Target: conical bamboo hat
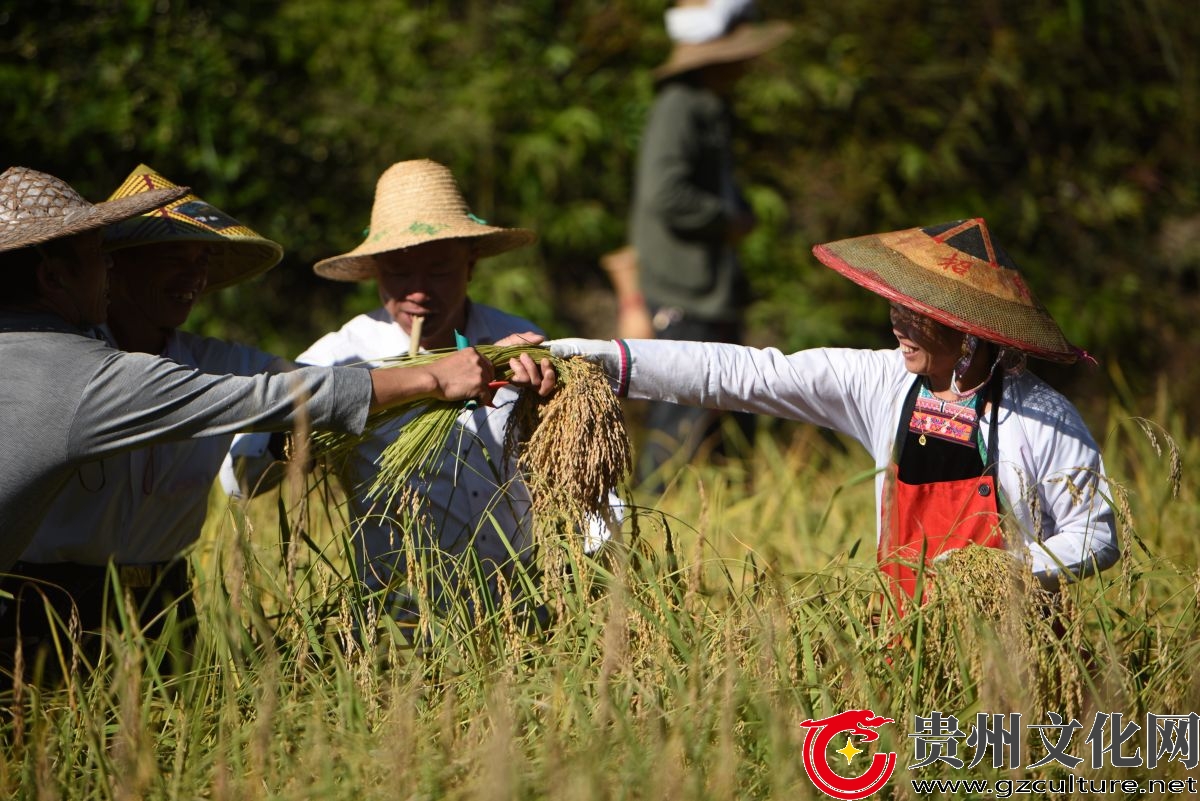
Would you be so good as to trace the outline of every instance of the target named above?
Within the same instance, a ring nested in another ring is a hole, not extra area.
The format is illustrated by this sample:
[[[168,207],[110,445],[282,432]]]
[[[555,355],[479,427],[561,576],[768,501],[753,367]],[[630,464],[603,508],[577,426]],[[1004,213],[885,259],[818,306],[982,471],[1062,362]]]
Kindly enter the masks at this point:
[[[1069,343],[1046,309],[1033,295],[1008,255],[994,242],[984,219],[978,218],[840,240],[812,248],[815,255],[823,263],[867,289],[955,329],[1051,361],[1073,363],[1081,352]]]
[[[85,200],[69,184],[51,175],[24,167],[11,167],[0,175],[0,252],[17,249],[101,228],[162,206],[186,194],[187,187],[177,187],[146,192],[137,196],[93,204]]]
[[[206,293],[225,288],[260,274],[276,265],[284,255],[281,245],[262,236],[216,207],[190,193],[158,209],[110,226],[104,232],[105,246],[109,251],[150,244],[177,242],[204,242],[212,247]],[[177,188],[173,183],[144,164],[138,166],[112,195],[110,200],[132,197],[166,188]]]

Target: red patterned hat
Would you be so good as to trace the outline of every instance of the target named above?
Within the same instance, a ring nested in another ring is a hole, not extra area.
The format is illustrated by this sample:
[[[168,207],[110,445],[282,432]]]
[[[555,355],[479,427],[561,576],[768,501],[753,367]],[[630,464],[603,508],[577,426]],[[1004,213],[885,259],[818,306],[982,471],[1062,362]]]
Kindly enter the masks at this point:
[[[871,291],[955,329],[1050,361],[1073,363],[1081,352],[1069,343],[1049,313],[1032,294],[1007,254],[995,244],[983,218],[978,218],[841,240],[813,247],[814,254],[824,264]]]

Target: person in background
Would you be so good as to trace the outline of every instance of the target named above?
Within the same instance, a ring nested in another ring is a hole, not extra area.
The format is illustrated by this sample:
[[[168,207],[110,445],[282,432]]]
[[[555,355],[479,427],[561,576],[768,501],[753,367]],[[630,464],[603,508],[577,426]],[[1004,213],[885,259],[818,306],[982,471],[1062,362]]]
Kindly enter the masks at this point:
[[[427,159],[393,164],[379,177],[366,241],[347,253],[325,259],[313,266],[316,274],[332,280],[376,282],[382,306],[350,320],[339,330],[326,335],[297,357],[297,363],[317,365],[370,364],[411,351],[451,348],[463,345],[541,343],[543,336],[533,323],[471,299],[467,290],[479,260],[531,244],[536,238],[532,231],[493,226],[472,214],[450,169]],[[383,593],[397,619],[412,621],[415,610],[406,580],[405,538],[409,535],[419,561],[440,566],[435,593],[448,599],[465,592],[475,557],[488,577],[529,553],[530,497],[513,464],[503,458],[506,422],[518,396],[511,387],[498,388],[492,406],[464,407],[437,471],[425,480],[416,480],[406,497],[414,499],[417,509],[391,509],[368,491],[377,472],[376,462],[407,417],[383,426],[349,456],[340,477],[350,497],[357,575],[370,594]],[[266,436],[238,438],[222,482],[233,495],[246,495],[271,459]],[[528,373],[540,372],[544,382],[538,390],[552,392],[555,378],[548,361],[535,366],[526,355]],[[606,530],[598,521],[591,538],[604,537]]]
[[[668,60],[653,72],[658,88],[643,133],[638,156],[630,224],[631,240],[640,268],[641,289],[658,339],[740,342],[748,288],[737,254],[737,244],[754,228],[755,220],[735,178],[733,151],[734,124],[730,108],[732,93],[750,61],[781,44],[791,33],[791,26],[784,22],[754,23],[755,9],[751,0],[682,0],[666,12],[666,29],[674,45]],[[652,491],[661,489],[664,464],[680,465],[694,456],[703,441],[717,430],[717,419],[706,410],[655,402],[646,410],[646,439],[639,462],[639,476]],[[753,418],[742,414],[735,419],[745,439],[753,437]]]
[[[977,218],[838,241],[813,248],[818,260],[891,302],[891,324],[899,347],[891,350],[820,348],[790,354],[726,344],[653,341],[562,340],[549,342],[555,356],[585,355],[601,362],[616,384],[634,397],[772,415],[821,425],[852,437],[869,451],[877,467],[878,560],[891,580],[898,603],[915,594],[921,564],[969,544],[1009,550],[1048,588],[1113,566],[1120,556],[1103,462],[1095,441],[1072,403],[1025,369],[1028,355],[1070,364],[1080,355],[1028,288],[1010,258],[993,239],[984,220]]]
[[[0,456],[0,572],[7,572],[29,545],[57,496],[84,464],[136,448],[242,430],[291,430],[300,414],[316,428],[361,432],[370,412],[419,398],[459,399],[490,398],[491,364],[473,349],[426,366],[382,370],[305,368],[283,375],[212,375],[156,355],[119,351],[91,333],[107,319],[110,256],[101,249],[103,228],[157,209],[186,195],[186,187],[154,189],[112,201],[92,205],[61,179],[20,166],[0,173],[0,326],[0,363],[7,379],[0,383],[0,426],[6,446]],[[37,589],[27,582],[13,598],[0,598],[0,617],[17,629],[26,604],[40,605]]]

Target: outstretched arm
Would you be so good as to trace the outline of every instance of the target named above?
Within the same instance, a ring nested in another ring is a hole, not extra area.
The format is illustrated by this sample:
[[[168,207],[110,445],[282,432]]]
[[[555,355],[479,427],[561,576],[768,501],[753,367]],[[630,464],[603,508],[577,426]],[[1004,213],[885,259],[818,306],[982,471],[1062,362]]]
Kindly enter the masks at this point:
[[[759,349],[729,344],[662,340],[604,340],[566,339],[548,342],[555,356],[582,355],[602,365],[619,395],[732,411],[751,412],[807,422],[846,433],[868,447],[880,415],[891,414],[892,400],[904,379],[895,352],[820,348],[785,354],[775,348]]]
[[[407,402],[424,399],[455,401],[480,398],[487,402],[492,395],[488,385],[493,376],[492,363],[473,348],[467,348],[424,365],[375,369],[371,371],[372,395],[370,410],[374,412]]]

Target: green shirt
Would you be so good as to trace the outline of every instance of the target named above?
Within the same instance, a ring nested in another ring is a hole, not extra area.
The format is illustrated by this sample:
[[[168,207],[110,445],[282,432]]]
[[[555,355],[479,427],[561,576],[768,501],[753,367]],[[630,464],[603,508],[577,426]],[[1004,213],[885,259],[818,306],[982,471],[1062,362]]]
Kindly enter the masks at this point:
[[[727,227],[744,203],[732,178],[731,117],[725,100],[709,90],[681,79],[663,84],[650,112],[639,154],[631,223],[631,241],[638,253],[643,293],[651,307],[676,307],[695,319],[726,322],[739,319],[748,294],[734,247],[726,242]]]

